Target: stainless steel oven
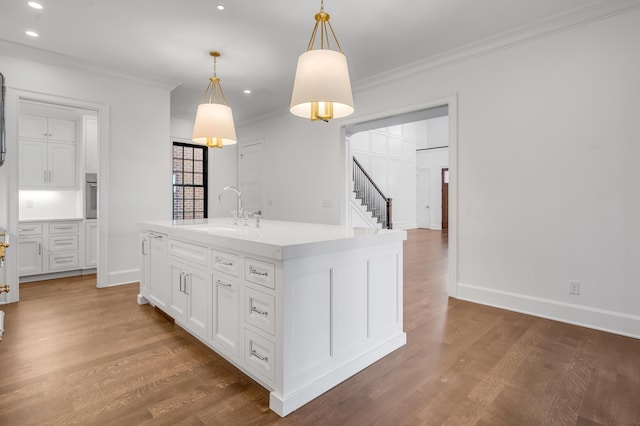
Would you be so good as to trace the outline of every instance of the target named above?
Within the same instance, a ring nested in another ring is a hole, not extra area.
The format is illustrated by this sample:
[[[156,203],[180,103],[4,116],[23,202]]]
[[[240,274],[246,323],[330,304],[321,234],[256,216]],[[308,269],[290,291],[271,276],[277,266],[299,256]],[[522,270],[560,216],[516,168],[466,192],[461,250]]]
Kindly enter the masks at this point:
[[[97,175],[96,173],[86,173],[85,184],[85,219],[97,219],[97,192],[98,188]]]

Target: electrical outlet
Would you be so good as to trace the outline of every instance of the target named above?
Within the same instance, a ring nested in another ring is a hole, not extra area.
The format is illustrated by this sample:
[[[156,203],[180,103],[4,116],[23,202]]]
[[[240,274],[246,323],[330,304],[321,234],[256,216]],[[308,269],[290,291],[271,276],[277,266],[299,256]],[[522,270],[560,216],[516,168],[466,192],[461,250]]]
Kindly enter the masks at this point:
[[[576,281],[569,281],[569,294],[578,295],[580,294],[580,282]]]

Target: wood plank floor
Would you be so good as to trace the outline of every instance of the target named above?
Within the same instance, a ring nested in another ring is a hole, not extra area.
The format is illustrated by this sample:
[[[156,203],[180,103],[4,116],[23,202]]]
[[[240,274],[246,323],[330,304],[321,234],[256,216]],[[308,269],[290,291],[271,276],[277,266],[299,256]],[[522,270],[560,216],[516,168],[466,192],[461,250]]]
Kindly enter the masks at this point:
[[[404,321],[408,344],[283,419],[268,409],[268,392],[149,306],[136,305],[137,284],[96,290],[94,276],[33,283],[21,286],[21,302],[0,307],[6,312],[5,337],[0,344],[0,425],[171,425],[269,425],[273,424],[330,425],[640,425],[640,340],[633,339],[447,298],[447,238],[441,231],[411,230],[405,245],[405,266]]]

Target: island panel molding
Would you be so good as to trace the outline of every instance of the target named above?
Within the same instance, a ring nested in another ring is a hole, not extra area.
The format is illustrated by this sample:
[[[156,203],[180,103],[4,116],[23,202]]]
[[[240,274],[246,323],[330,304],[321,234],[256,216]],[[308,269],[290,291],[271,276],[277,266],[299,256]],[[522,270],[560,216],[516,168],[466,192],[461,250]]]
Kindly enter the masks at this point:
[[[405,230],[355,229],[338,226],[262,220],[260,228],[231,225],[232,219],[217,219],[143,222],[139,225],[143,270],[138,303],[150,303],[170,316],[182,327],[270,391],[270,408],[281,416],[285,416],[406,343],[402,317],[403,277],[402,272],[403,242],[406,238]]]

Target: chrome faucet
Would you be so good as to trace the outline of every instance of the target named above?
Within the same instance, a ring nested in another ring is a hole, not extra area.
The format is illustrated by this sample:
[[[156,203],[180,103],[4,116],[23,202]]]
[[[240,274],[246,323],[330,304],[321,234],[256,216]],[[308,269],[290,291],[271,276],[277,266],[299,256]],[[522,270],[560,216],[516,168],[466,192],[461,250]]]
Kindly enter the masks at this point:
[[[238,226],[238,220],[243,217],[242,196],[241,192],[235,187],[231,186],[223,187],[223,190],[219,192],[218,199],[221,204],[222,200],[223,193],[227,190],[233,190],[237,195],[237,209],[234,213],[234,224]]]

